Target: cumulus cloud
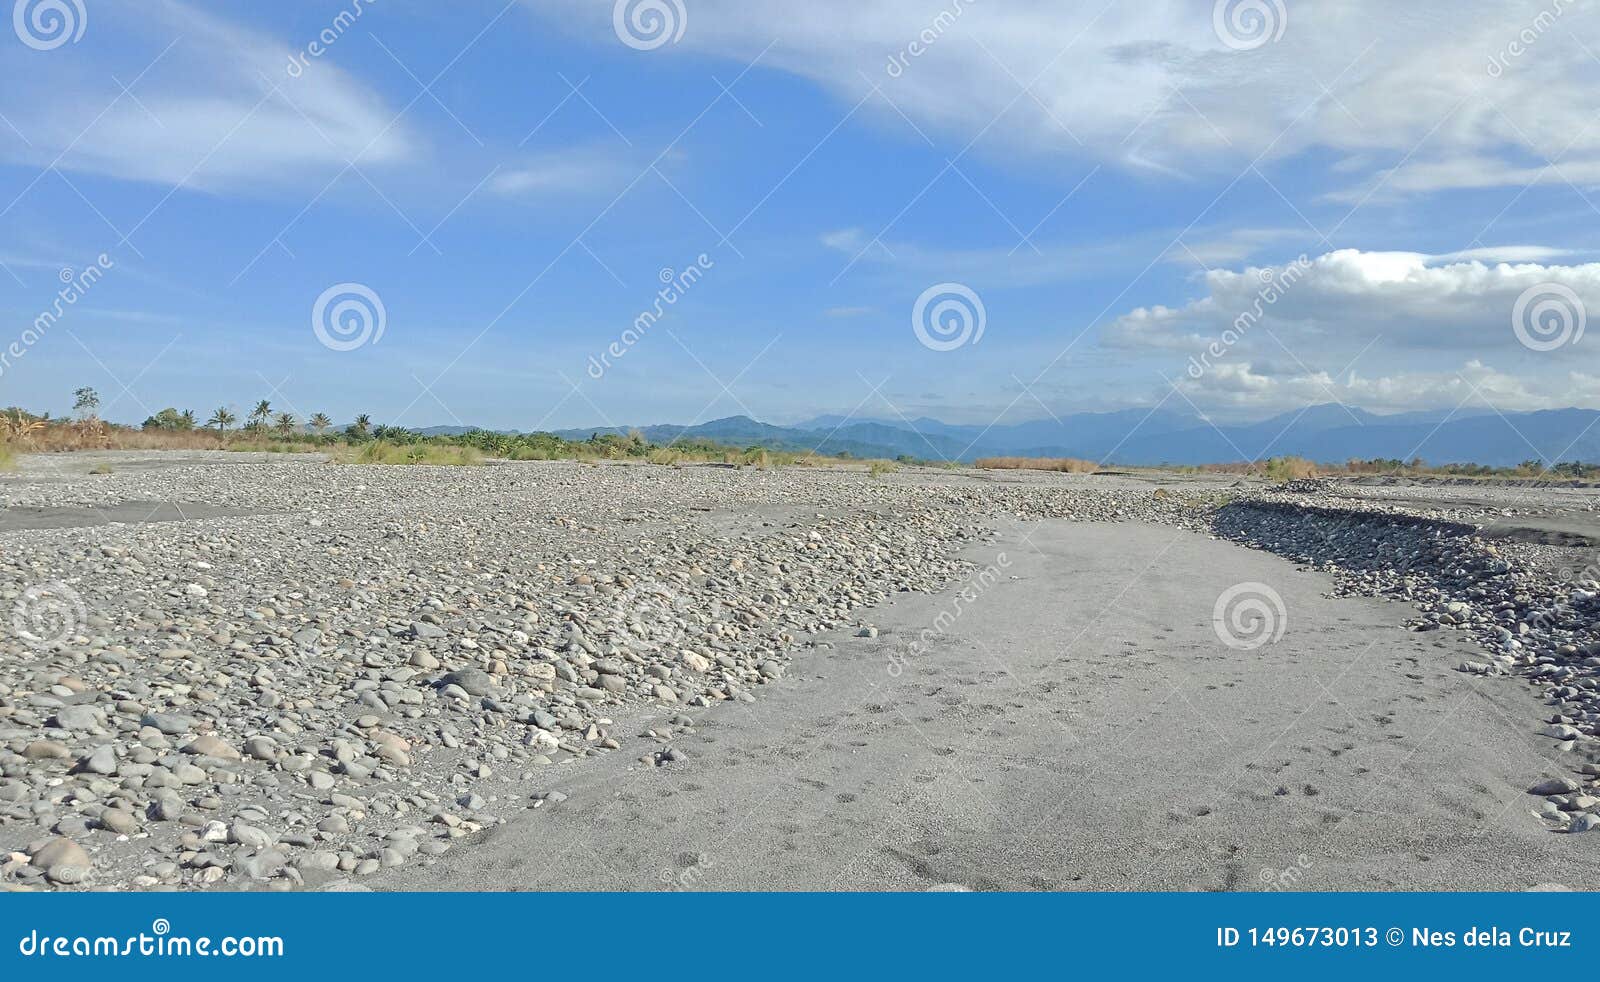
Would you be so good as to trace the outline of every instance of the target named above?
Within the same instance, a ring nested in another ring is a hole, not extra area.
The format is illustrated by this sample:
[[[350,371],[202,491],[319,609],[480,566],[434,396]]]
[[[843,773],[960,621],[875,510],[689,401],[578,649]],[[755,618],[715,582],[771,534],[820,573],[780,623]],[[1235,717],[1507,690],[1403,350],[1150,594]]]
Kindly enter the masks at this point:
[[[1221,362],[1197,378],[1184,376],[1174,382],[1189,402],[1219,419],[1257,420],[1271,414],[1301,409],[1309,405],[1337,402],[1381,413],[1439,409],[1515,412],[1600,404],[1600,377],[1578,372],[1562,373],[1554,384],[1501,371],[1473,359],[1451,371],[1406,371],[1368,377],[1353,370],[1337,377],[1322,371],[1304,371],[1279,378],[1259,373],[1250,362]]]
[[[1557,283],[1578,298],[1585,311],[1600,311],[1600,263],[1567,265],[1533,262],[1489,262],[1460,256],[1550,256],[1558,252],[1535,246],[1516,246],[1503,249],[1483,249],[1451,257],[1408,252],[1333,251],[1298,264],[1211,271],[1202,278],[1207,295],[1182,305],[1140,307],[1120,316],[1103,333],[1102,342],[1113,347],[1200,351],[1219,338],[1241,354],[1258,350],[1282,354],[1279,343],[1306,358],[1332,350],[1352,350],[1378,337],[1389,347],[1472,352],[1520,346],[1512,321],[1518,300],[1526,291]]]

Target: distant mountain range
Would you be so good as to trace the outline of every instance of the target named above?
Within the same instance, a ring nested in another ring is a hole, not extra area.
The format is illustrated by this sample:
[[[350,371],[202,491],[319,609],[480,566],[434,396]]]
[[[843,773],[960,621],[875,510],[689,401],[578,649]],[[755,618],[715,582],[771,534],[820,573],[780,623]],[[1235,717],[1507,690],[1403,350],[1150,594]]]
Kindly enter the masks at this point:
[[[1352,458],[1421,458],[1429,463],[1473,463],[1510,467],[1527,460],[1600,462],[1600,411],[1572,409],[1503,414],[1489,411],[1423,412],[1383,415],[1334,404],[1323,404],[1248,424],[1214,426],[1192,413],[1139,410],[1071,414],[1060,418],[991,426],[949,424],[926,417],[908,421],[821,416],[790,426],[777,426],[738,415],[691,426],[655,425],[557,430],[560,437],[580,441],[594,434],[640,432],[654,444],[696,438],[736,446],[888,458],[906,455],[922,459],[966,462],[985,456],[1078,457],[1120,465],[1205,464],[1294,454],[1320,462],[1340,462]],[[467,427],[435,427],[419,431],[429,435],[465,433]]]

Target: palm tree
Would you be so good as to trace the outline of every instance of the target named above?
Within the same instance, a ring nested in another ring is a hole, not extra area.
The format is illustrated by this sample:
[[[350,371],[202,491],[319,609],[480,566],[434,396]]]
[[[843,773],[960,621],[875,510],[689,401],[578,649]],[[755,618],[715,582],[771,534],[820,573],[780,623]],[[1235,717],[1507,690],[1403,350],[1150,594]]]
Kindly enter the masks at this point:
[[[180,414],[180,428],[186,430],[193,430],[196,424],[196,416],[193,410],[187,409]]]
[[[371,429],[371,417],[367,414],[360,414],[356,417],[353,425],[356,431],[364,435]]]
[[[297,422],[295,416],[288,412],[281,412],[277,414],[275,426],[279,433],[286,436],[293,432]]]
[[[318,412],[311,417],[309,421],[310,425],[320,437],[332,424],[331,419],[324,413]]]
[[[257,403],[255,407],[249,415],[250,422],[257,428],[264,426],[271,416],[272,411],[268,400],[262,400]]]
[[[220,433],[225,433],[228,427],[236,422],[236,416],[227,407],[218,407],[208,421],[206,425],[216,427]]]
[[[95,389],[91,387],[83,387],[76,390],[74,394],[75,398],[74,410],[82,415],[86,419],[95,419],[100,403],[100,399]]]

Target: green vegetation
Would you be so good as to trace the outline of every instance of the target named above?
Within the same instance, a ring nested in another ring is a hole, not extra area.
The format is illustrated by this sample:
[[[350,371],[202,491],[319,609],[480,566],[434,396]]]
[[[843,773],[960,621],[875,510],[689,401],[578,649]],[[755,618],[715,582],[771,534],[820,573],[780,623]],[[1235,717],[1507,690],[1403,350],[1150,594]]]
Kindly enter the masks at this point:
[[[593,464],[605,461],[631,461],[665,466],[710,463],[765,469],[856,461],[875,479],[895,472],[899,466],[964,466],[946,461],[930,462],[903,455],[893,461],[856,458],[846,451],[831,455],[761,445],[733,446],[682,436],[664,444],[651,443],[641,432],[594,434],[583,440],[569,440],[548,432],[519,434],[474,430],[462,434],[429,436],[391,425],[376,424],[364,413],[339,430],[327,413],[313,413],[303,424],[291,411],[275,411],[268,400],[257,401],[240,428],[230,430],[241,418],[232,408],[218,407],[202,426],[193,411],[167,407],[151,415],[137,429],[99,419],[100,396],[90,387],[75,390],[72,418],[54,418],[15,407],[0,410],[0,470],[15,468],[16,453],[109,449],[171,449],[303,453],[324,452],[342,463],[472,465],[491,459],[516,461],[575,460]],[[1548,467],[1533,459],[1512,467],[1459,464],[1430,465],[1419,459],[1353,459],[1340,463],[1318,463],[1293,455],[1262,461],[1156,468],[1181,473],[1245,474],[1280,482],[1312,477],[1381,475],[1519,479],[1552,481],[1600,479],[1600,464],[1567,462]],[[1089,473],[1099,469],[1094,462],[1067,458],[994,457],[976,460],[975,467]]]
[[[147,418],[142,425],[143,430],[189,431],[195,429],[195,418],[192,411],[179,412],[176,408],[167,407]]]
[[[1262,469],[1264,476],[1269,480],[1281,483],[1317,477],[1318,467],[1309,460],[1295,456],[1282,456],[1272,458],[1266,461]]]
[[[474,448],[436,443],[392,443],[386,440],[374,440],[357,447],[340,447],[333,454],[333,460],[342,463],[365,464],[420,464],[442,466],[475,466],[483,463],[483,454]]]

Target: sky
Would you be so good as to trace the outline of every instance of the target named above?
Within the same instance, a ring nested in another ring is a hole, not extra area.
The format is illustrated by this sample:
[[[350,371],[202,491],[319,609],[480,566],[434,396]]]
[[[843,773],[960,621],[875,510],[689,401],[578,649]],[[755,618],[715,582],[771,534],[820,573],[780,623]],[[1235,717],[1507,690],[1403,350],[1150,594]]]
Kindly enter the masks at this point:
[[[1055,0],[459,0],[286,0],[280,3],[83,0],[17,0],[0,59],[0,403],[64,415],[78,386],[96,387],[107,419],[136,422],[162,408],[273,407],[408,426],[473,425],[520,430],[698,421],[739,414],[785,423],[827,413],[982,424],[1157,405],[1233,422],[1335,401],[1381,413],[1422,409],[1600,407],[1599,338],[1583,336],[1600,287],[1600,2],[1393,3],[1292,0],[1072,3]]]

